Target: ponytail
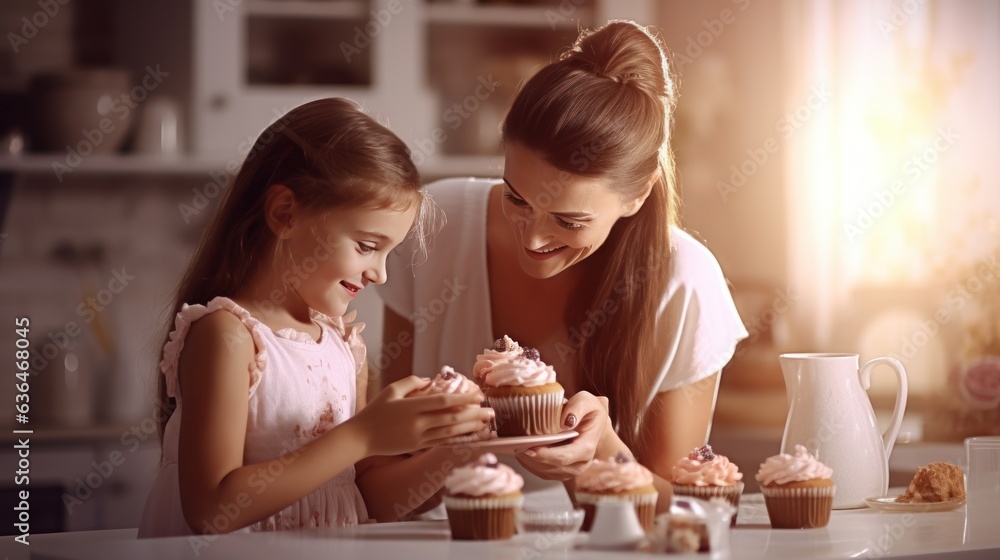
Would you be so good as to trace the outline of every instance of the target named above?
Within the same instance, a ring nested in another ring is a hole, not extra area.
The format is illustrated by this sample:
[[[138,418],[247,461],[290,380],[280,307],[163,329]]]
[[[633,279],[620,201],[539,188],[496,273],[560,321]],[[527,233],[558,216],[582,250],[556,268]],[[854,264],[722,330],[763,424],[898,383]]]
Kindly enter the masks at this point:
[[[619,219],[601,249],[591,257],[600,261],[603,272],[596,285],[585,287],[572,296],[570,324],[584,324],[588,317],[607,316],[603,325],[584,330],[573,374],[577,387],[607,397],[619,436],[641,459],[650,451],[643,446],[641,416],[662,363],[662,350],[658,352],[656,325],[670,270],[670,227],[677,223],[678,203],[674,180],[674,161],[669,148],[670,122],[676,99],[674,81],[670,73],[665,49],[650,31],[631,22],[615,21],[596,31],[582,33],[570,51],[532,76],[518,93],[502,126],[505,144],[519,144],[542,157],[549,164],[568,173],[598,179],[617,192],[623,203],[649,194],[635,215]],[[598,144],[599,150],[585,148]]]

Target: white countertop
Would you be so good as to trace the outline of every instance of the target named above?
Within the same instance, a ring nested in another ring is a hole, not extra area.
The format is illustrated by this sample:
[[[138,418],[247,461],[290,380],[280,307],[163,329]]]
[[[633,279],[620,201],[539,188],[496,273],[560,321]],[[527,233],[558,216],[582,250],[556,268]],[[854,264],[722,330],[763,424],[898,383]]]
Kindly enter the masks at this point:
[[[827,528],[806,530],[774,530],[770,528],[761,494],[748,494],[742,498],[738,527],[731,532],[732,558],[740,559],[922,557],[936,557],[952,559],[1000,558],[1000,524],[994,519],[967,523],[965,506],[949,512],[925,513],[888,513],[867,509],[834,511]],[[286,558],[434,560],[445,558],[466,558],[508,560],[543,558],[648,558],[663,554],[616,553],[537,546],[520,542],[451,542],[446,521],[430,521],[371,525],[339,530],[309,530],[220,536],[199,551],[198,558],[239,558],[244,560]],[[0,537],[0,553],[13,560],[24,558],[54,560],[141,558],[155,559],[196,557],[188,537],[135,540],[135,529],[30,536],[31,546],[15,544],[12,537]],[[707,554],[689,558],[708,558]]]

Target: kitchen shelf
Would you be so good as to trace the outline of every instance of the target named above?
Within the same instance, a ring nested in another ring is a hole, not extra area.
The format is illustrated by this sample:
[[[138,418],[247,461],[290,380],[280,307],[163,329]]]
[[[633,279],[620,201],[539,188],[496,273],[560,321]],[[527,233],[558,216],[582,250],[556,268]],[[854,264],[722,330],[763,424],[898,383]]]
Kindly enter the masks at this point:
[[[70,172],[62,176],[64,180],[77,175],[102,174],[171,175],[197,175],[225,169],[226,161],[214,159],[205,159],[187,156],[177,157],[167,157],[132,155],[94,155],[85,158]],[[53,153],[51,154],[32,154],[17,156],[0,156],[0,173],[12,173],[28,175],[41,175],[50,174],[56,180],[56,173],[52,167],[54,163],[65,164],[65,153]]]
[[[134,155],[104,155],[85,158],[72,172],[64,175],[64,180],[77,175],[113,175],[117,174],[182,176],[203,175],[226,169],[227,161],[187,156],[174,158]],[[428,159],[423,165],[418,166],[422,175],[429,177],[452,175],[499,175],[503,170],[503,156],[442,156]],[[22,175],[49,175],[56,179],[52,166],[52,162],[63,162],[64,154],[34,154],[19,156],[0,156],[0,172]]]
[[[357,0],[296,1],[290,0],[283,1],[275,0],[248,0],[246,7],[248,15],[255,16],[282,17],[298,17],[340,19],[355,19],[364,17],[369,6],[368,2]]]
[[[553,29],[566,28],[576,29],[578,21],[591,21],[591,10],[586,8],[577,8],[569,17],[560,15],[558,6],[545,7],[505,6],[470,6],[450,4],[431,4],[426,7],[426,18],[428,23],[524,27],[540,27]]]

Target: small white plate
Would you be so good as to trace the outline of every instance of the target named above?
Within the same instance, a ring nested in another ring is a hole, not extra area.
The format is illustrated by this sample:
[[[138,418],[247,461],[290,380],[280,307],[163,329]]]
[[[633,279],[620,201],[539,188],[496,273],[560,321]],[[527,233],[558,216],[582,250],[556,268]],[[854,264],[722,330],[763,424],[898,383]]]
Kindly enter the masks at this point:
[[[966,503],[964,499],[939,502],[906,503],[897,501],[898,494],[888,495],[868,498],[865,500],[867,505],[872,508],[889,512],[935,512],[950,511],[956,509]]]
[[[482,441],[451,444],[447,447],[463,447],[468,449],[483,450],[498,453],[512,454],[517,450],[561,442],[580,435],[576,430],[570,430],[561,433],[530,436],[502,437]]]

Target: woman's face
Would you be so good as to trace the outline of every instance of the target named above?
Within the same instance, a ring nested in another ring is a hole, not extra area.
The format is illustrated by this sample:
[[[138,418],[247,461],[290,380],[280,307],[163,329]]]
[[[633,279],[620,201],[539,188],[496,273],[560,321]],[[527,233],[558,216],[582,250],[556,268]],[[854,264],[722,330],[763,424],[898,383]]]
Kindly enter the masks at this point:
[[[618,195],[597,179],[574,175],[551,166],[535,153],[515,143],[506,146],[503,201],[502,207],[504,215],[511,224],[518,251],[518,261],[527,275],[539,279],[550,278],[592,255],[605,241],[617,220],[636,211],[642,201],[623,204]]]

